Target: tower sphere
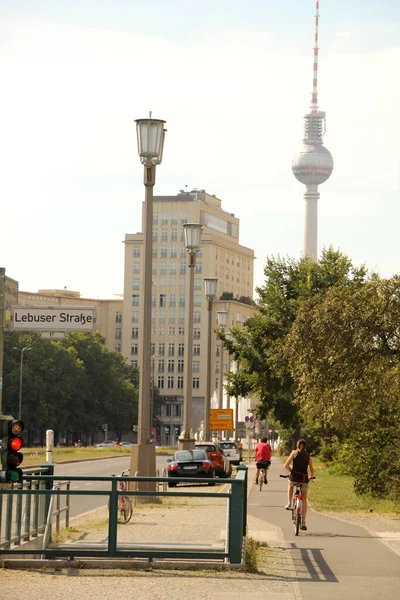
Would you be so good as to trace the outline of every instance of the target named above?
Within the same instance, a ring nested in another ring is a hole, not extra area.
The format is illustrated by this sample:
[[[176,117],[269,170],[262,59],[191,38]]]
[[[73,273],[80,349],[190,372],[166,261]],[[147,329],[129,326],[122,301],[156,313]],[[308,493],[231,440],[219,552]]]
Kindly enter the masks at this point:
[[[333,170],[333,159],[331,153],[321,144],[304,144],[300,151],[293,156],[292,163],[292,171],[297,180],[306,185],[319,185],[325,182],[330,176]]]

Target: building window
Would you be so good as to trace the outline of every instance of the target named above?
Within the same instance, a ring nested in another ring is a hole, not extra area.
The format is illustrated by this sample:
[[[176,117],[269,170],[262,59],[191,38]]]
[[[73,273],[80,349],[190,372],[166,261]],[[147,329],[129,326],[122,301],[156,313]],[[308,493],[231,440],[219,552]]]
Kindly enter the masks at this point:
[[[177,241],[178,237],[177,232],[177,228],[172,228],[171,231],[171,241]]]
[[[176,317],[175,310],[169,310],[169,315],[168,322],[173,324],[174,323],[176,322]]]
[[[184,323],[185,321],[185,314],[183,310],[180,310],[178,314],[178,323]]]
[[[161,214],[161,225],[167,225],[168,223],[168,213],[164,212],[162,213]]]
[[[176,307],[176,294],[170,294],[169,297],[169,306],[172,307]]]
[[[162,246],[160,249],[160,257],[161,259],[165,259],[168,258],[168,250],[166,246]]]
[[[220,372],[220,364],[218,361],[215,365],[215,372],[218,373]]]
[[[179,305],[180,307],[184,307],[185,305],[185,293],[184,295],[183,293],[179,295]]]
[[[153,341],[151,344],[151,355],[154,356],[155,354],[155,344]]]
[[[193,377],[192,380],[192,385],[193,389],[199,389],[200,385],[200,378],[198,377]]]
[[[133,263],[132,273],[135,274],[140,274],[140,263]]]
[[[152,233],[152,239],[153,243],[154,241],[158,241],[158,230],[157,228],[153,228]]]
[[[168,389],[173,389],[174,387],[174,376],[168,376]]]
[[[200,344],[195,344],[193,348],[193,355],[195,356],[199,356],[200,354]]]
[[[132,306],[139,306],[139,295],[135,295],[137,294],[133,295],[132,296]]]
[[[139,323],[139,311],[132,311],[132,323]]]
[[[186,224],[188,221],[188,214],[186,213],[181,213],[181,224]]]
[[[194,339],[200,339],[200,336],[201,332],[200,328],[194,328]]]
[[[157,258],[158,256],[158,247],[157,245],[153,245],[152,248],[152,258]]]
[[[134,247],[133,250],[133,257],[136,258],[140,258],[140,247]]]
[[[173,416],[176,417],[181,417],[182,413],[182,405],[180,404],[174,404],[173,407]]]
[[[166,275],[167,273],[167,263],[165,261],[161,261],[160,266],[160,275]]]
[[[186,252],[186,248],[183,244],[181,247],[180,245],[180,257],[181,259],[186,257],[187,251]]]
[[[118,323],[122,323],[122,314],[121,312],[117,312],[116,315],[115,322]]]
[[[166,295],[165,293],[161,293],[159,299],[159,306],[162,307],[166,307]]]
[[[201,306],[202,300],[202,296],[197,294],[195,294],[194,297],[194,306]]]
[[[170,284],[170,286],[176,286],[177,281],[176,278],[177,277],[171,277],[169,282]]]
[[[130,361],[132,366],[136,368],[138,368],[138,361],[136,360],[132,360]]]
[[[215,382],[215,390],[218,390],[219,388],[219,379],[216,379]]]
[[[181,286],[185,286],[185,279],[184,277],[180,277],[179,281],[179,285]]]
[[[156,323],[156,309],[153,308],[151,314],[151,323],[154,324]]]
[[[158,223],[158,212],[154,212],[153,215],[153,224],[157,225]]]
[[[202,248],[201,246],[196,254],[197,259],[198,258],[202,258]]]
[[[164,373],[164,359],[159,359],[158,362],[158,372],[160,373]]]
[[[161,326],[159,328],[159,334],[160,336],[164,336],[165,334],[165,327]]]
[[[194,322],[196,323],[200,323],[201,321],[201,313],[199,311],[195,311],[194,314]]]
[[[196,278],[194,282],[194,288],[196,291],[201,290],[202,290],[202,286],[203,280],[199,278]]]
[[[162,228],[161,231],[161,240],[162,242],[166,242],[168,239],[168,229],[166,228]]]
[[[193,361],[192,366],[192,371],[195,373],[199,373],[200,371],[200,362],[198,361]]]
[[[168,362],[168,372],[174,372],[174,361],[173,359],[169,359]]]
[[[179,343],[178,346],[178,356],[184,356],[184,343]]]
[[[181,242],[185,242],[184,228],[182,227],[180,231],[180,240]]]
[[[159,285],[162,286],[166,286],[167,284],[167,279],[164,277],[160,277],[159,281]]]
[[[157,273],[157,263],[158,262],[154,261],[152,263],[152,275],[156,275]]]
[[[175,351],[175,344],[173,343],[169,343],[168,350],[168,355],[170,356],[174,356],[175,354],[174,349]]]
[[[175,326],[169,326],[168,330],[168,334],[174,336],[175,334]]]
[[[132,282],[132,289],[135,290],[139,290],[140,288],[140,279],[133,279]]]
[[[173,212],[171,216],[171,224],[174,225],[178,224],[178,214],[177,212]]]
[[[183,384],[184,380],[183,376],[178,376],[177,379],[177,388],[179,389],[183,389]]]
[[[164,389],[164,376],[158,376],[157,385],[158,388],[160,389]]]
[[[177,247],[176,245],[172,245],[170,249],[170,258],[176,258],[177,256]]]
[[[176,261],[172,261],[170,264],[170,271],[169,271],[171,275],[175,275],[177,272],[177,265]]]
[[[138,339],[139,337],[139,328],[132,328],[131,331],[131,339]]]
[[[158,353],[160,356],[164,356],[165,354],[165,343],[159,343],[158,349]]]
[[[117,344],[114,346],[114,350],[117,352],[121,352],[121,344]]]
[[[216,349],[216,357],[219,357],[220,355],[220,346],[217,346]]]
[[[152,300],[151,305],[152,307],[156,307],[156,294],[152,294]]]
[[[138,355],[138,344],[132,344],[131,347],[131,355],[136,355],[134,356]]]
[[[201,274],[202,272],[202,263],[200,263],[196,262],[195,267],[195,274]]]
[[[181,262],[180,265],[180,274],[182,275],[186,273],[186,262]]]
[[[178,361],[177,368],[178,373],[183,373],[184,371],[184,361],[183,359],[179,359]]]
[[[183,326],[179,326],[178,329],[178,335],[184,335],[185,333],[185,327]],[[180,320],[179,318],[179,322],[181,322]]]
[[[160,310],[159,313],[159,318],[158,320],[159,324],[165,324],[165,310]]]
[[[115,331],[115,339],[117,340],[121,340],[122,331],[121,328],[116,328]]]

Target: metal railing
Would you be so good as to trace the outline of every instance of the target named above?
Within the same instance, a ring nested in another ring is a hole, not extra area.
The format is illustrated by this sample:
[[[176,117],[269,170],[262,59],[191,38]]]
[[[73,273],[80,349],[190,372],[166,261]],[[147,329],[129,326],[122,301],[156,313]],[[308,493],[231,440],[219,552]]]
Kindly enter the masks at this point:
[[[97,477],[38,475],[24,475],[24,484],[18,489],[0,490],[0,507],[3,500],[21,508],[20,513],[15,515],[15,523],[27,517],[22,514],[22,506],[42,504],[46,509],[44,515],[53,518],[53,510],[49,510],[52,498],[56,505],[56,520],[62,512],[58,502],[58,497],[91,496],[104,496],[105,502],[109,501],[108,508],[109,513],[107,541],[103,543],[101,549],[83,543],[79,546],[67,547],[53,543],[51,548],[44,542],[41,548],[20,547],[21,535],[8,538],[8,542],[0,547],[0,554],[16,557],[22,554],[50,558],[67,557],[71,558],[79,557],[147,558],[151,560],[155,558],[194,559],[215,559],[237,564],[243,562],[246,534],[247,512],[247,466],[241,465],[237,470],[236,478],[222,480],[224,487],[222,491],[204,492],[199,488],[194,491],[167,491],[168,477],[141,477],[119,476]],[[182,548],[182,544],[175,544],[170,543],[147,549],[137,544],[117,544],[117,516],[118,498],[122,495],[132,497],[133,502],[142,496],[152,497],[213,498],[227,498],[227,532],[225,548],[214,547],[201,548],[196,544]],[[54,485],[55,479],[65,482],[85,481],[108,482],[112,490],[72,490],[69,486],[62,490],[60,484]],[[197,483],[209,483],[209,479],[191,478],[181,478],[177,477],[174,482]],[[154,483],[156,491],[140,490],[140,483]],[[130,489],[119,491],[120,480],[126,481]],[[41,519],[41,531],[45,531],[46,519]],[[225,485],[230,487],[226,492]]]

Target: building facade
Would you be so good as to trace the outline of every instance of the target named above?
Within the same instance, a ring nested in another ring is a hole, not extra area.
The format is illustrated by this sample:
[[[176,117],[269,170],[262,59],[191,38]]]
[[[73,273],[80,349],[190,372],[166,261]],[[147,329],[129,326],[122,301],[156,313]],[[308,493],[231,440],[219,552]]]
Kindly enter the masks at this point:
[[[228,328],[244,322],[255,309],[252,305],[237,301],[217,301],[224,292],[231,292],[234,299],[253,298],[254,251],[239,244],[239,219],[232,214],[222,209],[221,200],[203,190],[193,190],[189,192],[181,191],[175,196],[154,196],[153,221],[152,272],[153,282],[151,298],[144,299],[152,305],[152,378],[162,397],[159,438],[160,444],[175,444],[180,433],[183,419],[184,360],[192,360],[193,415],[192,428],[195,432],[199,427],[204,415],[204,402],[206,391],[206,377],[208,330],[207,301],[204,295],[203,279],[210,276],[218,278],[216,300],[213,304],[212,321],[216,329],[216,310],[228,310]],[[142,300],[144,252],[144,233],[125,235],[124,298],[122,316],[122,352],[128,361],[138,366],[139,342],[141,334],[140,313],[140,304]],[[194,312],[193,349],[185,348],[185,309],[189,287],[188,258],[184,242],[184,223],[200,223],[203,227],[201,247],[196,259],[194,289]],[[212,335],[212,369],[211,378],[217,395],[220,382],[220,360],[215,335]],[[144,231],[144,213],[142,209],[142,231]]]

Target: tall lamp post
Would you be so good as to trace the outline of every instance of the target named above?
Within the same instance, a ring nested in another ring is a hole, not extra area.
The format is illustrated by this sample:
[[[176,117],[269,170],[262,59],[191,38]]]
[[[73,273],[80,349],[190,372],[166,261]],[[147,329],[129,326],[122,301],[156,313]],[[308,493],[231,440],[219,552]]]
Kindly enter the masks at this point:
[[[23,377],[23,363],[24,353],[32,349],[31,347],[24,347],[21,349],[17,347],[15,347],[12,349],[20,351],[20,377],[19,396],[19,400],[18,419],[21,420],[22,404],[22,399]]]
[[[185,244],[187,252],[189,256],[189,278],[188,309],[186,323],[187,328],[186,335],[185,383],[184,409],[183,422],[183,429],[178,441],[178,446],[179,450],[192,449],[196,443],[191,434],[192,420],[192,375],[193,341],[193,319],[194,297],[194,276],[196,260],[196,255],[200,248],[202,228],[200,224],[187,223],[183,225],[185,236]]]
[[[208,440],[211,439],[210,424],[210,414],[212,390],[211,387],[211,358],[212,336],[212,305],[216,295],[218,278],[206,277],[204,280],[204,284],[205,296],[208,303],[207,307],[208,313],[208,339],[207,362],[206,384],[203,431],[204,440]]]
[[[223,368],[224,364],[223,359],[224,350],[221,342],[220,349],[220,370],[219,389],[218,408],[221,409],[223,408]],[[228,321],[228,311],[224,310],[220,310],[222,311],[217,311],[217,324],[223,334]],[[219,432],[219,439],[223,438],[222,437],[222,432]]]
[[[165,121],[151,118],[151,111],[148,118],[136,120],[138,151],[141,161],[144,166],[145,207],[144,248],[143,273],[143,290],[141,296],[140,316],[141,332],[139,347],[139,365],[140,371],[138,409],[138,427],[137,444],[132,446],[131,465],[131,472],[146,476],[155,476],[155,446],[150,443],[151,433],[150,415],[151,405],[151,311],[152,283],[152,238],[153,216],[153,188],[155,183],[156,165],[161,164],[162,160],[164,141],[166,131],[164,127]],[[141,484],[141,489],[152,489],[153,484],[149,483]]]

